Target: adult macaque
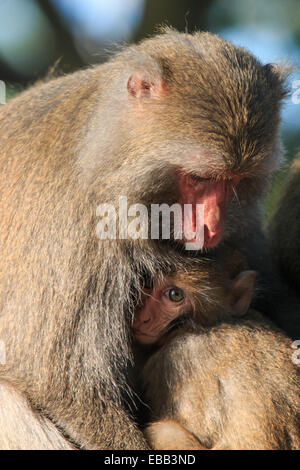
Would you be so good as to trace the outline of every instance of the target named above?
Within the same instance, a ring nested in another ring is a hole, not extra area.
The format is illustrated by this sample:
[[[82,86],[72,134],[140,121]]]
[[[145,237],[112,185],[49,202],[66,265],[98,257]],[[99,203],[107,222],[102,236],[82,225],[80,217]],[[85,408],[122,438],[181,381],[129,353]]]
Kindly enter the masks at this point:
[[[151,408],[153,423],[147,427],[145,434],[152,448],[157,450],[244,449],[295,449],[300,450],[300,371],[293,365],[291,343],[286,336],[254,310],[245,315],[251,300],[254,281],[254,272],[242,272],[234,281],[224,284],[223,293],[219,292],[219,299],[214,301],[216,306],[219,302],[233,316],[210,327],[201,326],[197,323],[176,330],[169,334],[164,344],[148,361],[143,371],[144,386],[146,390],[145,396]],[[180,277],[176,276],[169,288],[182,289],[186,302],[193,297],[194,272],[188,289],[188,276],[186,272],[184,287],[180,282]],[[201,311],[195,311],[195,316],[201,319]],[[155,296],[159,297],[158,288]]]
[[[157,278],[176,257],[179,265],[184,250],[181,243],[173,244],[169,240],[131,239],[126,238],[99,240],[96,235],[96,207],[108,202],[118,207],[119,195],[127,196],[128,204],[141,203],[149,207],[153,203],[204,204],[204,248],[214,247],[222,239],[242,238],[247,233],[254,238],[261,228],[256,207],[270,174],[276,167],[280,157],[278,130],[281,102],[285,94],[284,73],[280,68],[261,64],[248,52],[208,33],[183,34],[168,30],[162,34],[125,49],[104,65],[75,73],[32,88],[0,109],[0,192],[1,196],[0,259],[0,340],[6,344],[6,365],[1,366],[0,378],[17,386],[34,408],[43,411],[79,448],[142,449],[146,444],[129,411],[132,394],[128,384],[127,371],[132,359],[130,331],[134,310],[138,302],[142,276]],[[183,229],[195,227],[196,211],[195,205],[188,218],[183,220]],[[198,242],[189,233],[182,241]]]
[[[265,247],[270,251],[258,254],[259,250],[254,247],[252,253],[256,252],[260,261],[261,270],[266,286],[266,302],[263,308],[264,313],[270,313],[272,320],[285,330],[292,338],[296,340],[300,338],[300,308],[299,301],[300,271],[299,242],[300,226],[299,222],[300,210],[300,193],[299,189],[300,177],[300,164],[297,159],[292,166],[291,170],[284,187],[283,194],[278,204],[278,207],[268,227],[268,245]],[[255,242],[257,248],[259,243],[257,239]]]
[[[300,160],[296,160],[292,165],[289,177],[287,181],[283,196],[279,202],[278,209],[273,218],[270,228],[270,235],[272,243],[272,255],[278,263],[282,273],[299,292],[300,284],[300,196]]]

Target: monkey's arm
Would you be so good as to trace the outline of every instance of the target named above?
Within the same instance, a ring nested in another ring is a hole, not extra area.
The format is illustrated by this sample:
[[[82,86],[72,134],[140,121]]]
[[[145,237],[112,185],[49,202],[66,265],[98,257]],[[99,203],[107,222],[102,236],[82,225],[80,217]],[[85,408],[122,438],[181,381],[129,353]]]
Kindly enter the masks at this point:
[[[257,224],[255,234],[251,232],[248,236],[243,239],[240,246],[237,244],[238,249],[245,253],[249,264],[249,268],[258,271],[259,288],[261,291],[253,301],[253,307],[266,315],[288,334],[292,338],[297,340],[300,336],[300,298],[295,291],[281,275],[275,260],[268,239]]]
[[[106,404],[105,408],[98,406],[95,402],[92,409],[87,401],[86,405],[74,403],[68,411],[59,410],[59,423],[57,423],[62,429],[65,434],[69,436],[81,449],[96,450],[147,450],[149,448],[141,432],[133,421],[121,407],[113,404]]]
[[[153,423],[148,426],[145,431],[145,435],[152,449],[159,450],[207,450],[200,443],[196,437],[175,421],[171,420],[162,420]]]
[[[11,385],[1,380],[0,387],[0,449],[5,450],[75,450],[74,446],[63,436],[54,423],[38,412],[33,410],[24,395]],[[107,411],[103,410],[96,415],[90,410],[83,410],[87,415],[84,421],[80,418],[82,410],[74,410],[73,417],[71,412],[63,426],[59,423],[65,433],[71,436],[82,448],[89,449],[129,449],[148,449],[147,445],[141,434],[127,416],[117,409],[113,412],[110,406]],[[101,433],[101,427],[106,429]]]
[[[74,447],[63,436],[52,422],[48,419],[32,409],[24,396],[11,385],[1,380],[0,387],[0,450],[74,450]]]

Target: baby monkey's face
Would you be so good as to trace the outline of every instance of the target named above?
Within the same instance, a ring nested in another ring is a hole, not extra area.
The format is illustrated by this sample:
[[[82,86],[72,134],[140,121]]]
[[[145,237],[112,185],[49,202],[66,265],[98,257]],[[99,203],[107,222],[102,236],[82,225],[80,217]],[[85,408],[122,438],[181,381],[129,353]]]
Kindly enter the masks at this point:
[[[170,278],[166,278],[165,282],[156,284],[152,290],[144,291],[142,306],[136,312],[133,324],[133,332],[136,339],[143,344],[152,344],[157,342],[168,330],[172,321],[184,315],[191,315],[193,311],[190,293],[183,288],[175,284],[175,279]]]
[[[229,279],[226,273],[222,273],[210,265],[196,265],[193,269],[178,271],[174,274],[165,277],[163,281],[154,283],[153,289],[145,289],[143,293],[142,305],[136,311],[132,327],[135,339],[142,344],[151,345],[160,341],[174,327],[189,319],[193,319],[198,323],[204,326],[208,326],[227,315],[241,316],[245,314],[248,309],[251,300],[255,278],[255,273],[251,271],[243,271],[234,279]]]

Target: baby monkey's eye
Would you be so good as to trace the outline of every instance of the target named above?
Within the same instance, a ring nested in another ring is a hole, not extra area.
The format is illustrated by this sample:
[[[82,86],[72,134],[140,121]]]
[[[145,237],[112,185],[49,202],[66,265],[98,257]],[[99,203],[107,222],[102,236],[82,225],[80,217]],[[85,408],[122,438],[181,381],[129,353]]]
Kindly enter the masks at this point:
[[[166,297],[173,302],[181,302],[185,297],[184,291],[181,289],[177,287],[173,287],[164,292],[166,296]]]

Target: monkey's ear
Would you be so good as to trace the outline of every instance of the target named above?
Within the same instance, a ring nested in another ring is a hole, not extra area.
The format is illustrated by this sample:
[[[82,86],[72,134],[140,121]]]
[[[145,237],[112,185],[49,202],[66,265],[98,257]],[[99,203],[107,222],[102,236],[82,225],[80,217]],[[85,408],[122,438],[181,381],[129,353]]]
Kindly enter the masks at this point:
[[[145,72],[139,71],[135,71],[129,78],[127,84],[127,89],[129,94],[134,97],[138,99],[147,98],[161,98],[165,93],[167,89],[162,79],[158,73],[151,77],[150,75]]]
[[[285,81],[288,77],[295,69],[295,67],[287,63],[281,62],[277,63],[270,63],[266,64],[263,66],[266,72],[270,74],[272,74],[276,76],[283,81]]]
[[[229,300],[231,308],[233,315],[238,317],[242,316],[246,314],[249,308],[251,301],[253,293],[256,276],[256,271],[242,271],[232,282],[229,293]]]
[[[269,78],[270,82],[270,87],[274,88],[279,82],[280,86],[281,98],[284,98],[289,92],[289,87],[287,83],[287,80],[291,74],[295,69],[295,67],[293,67],[289,64],[281,62],[282,63],[270,63],[263,66]]]

